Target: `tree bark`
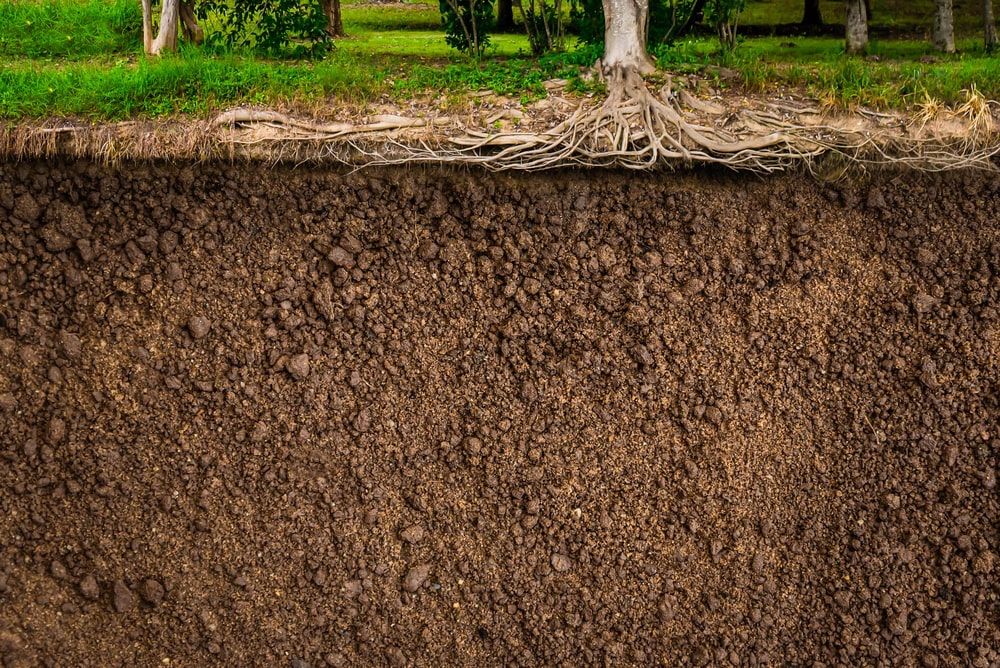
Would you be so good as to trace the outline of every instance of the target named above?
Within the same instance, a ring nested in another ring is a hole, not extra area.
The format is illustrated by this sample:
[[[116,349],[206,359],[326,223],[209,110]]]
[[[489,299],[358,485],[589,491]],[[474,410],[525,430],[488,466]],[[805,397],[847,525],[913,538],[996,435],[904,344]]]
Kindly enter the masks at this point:
[[[991,53],[995,52],[998,46],[998,38],[993,9],[993,0],[983,0],[984,39],[985,48],[987,53]]]
[[[821,26],[823,23],[820,6],[820,0],[805,0],[804,12],[802,22],[801,20],[802,25],[811,26]]]
[[[149,55],[159,55],[165,51],[173,51],[177,49],[180,0],[163,0],[159,30],[148,51]]]
[[[153,41],[152,24],[152,11],[151,0],[142,0],[143,32],[143,39],[144,53],[149,54],[151,53]]]
[[[649,0],[602,0],[605,16],[605,44],[604,55],[600,63],[601,68],[607,73],[612,70],[634,70],[641,74],[647,74],[655,71],[655,66],[646,49],[649,5]]]
[[[867,14],[864,0],[847,0],[846,17],[846,52],[852,55],[864,53],[868,45],[868,31]]]
[[[955,53],[955,44],[953,14],[953,4],[952,0],[935,0],[935,15],[933,29],[933,43],[936,49],[945,53]]]
[[[344,37],[346,36],[343,25],[340,0],[322,0],[322,8],[327,20],[327,25],[326,32],[331,38]]]
[[[498,11],[496,28],[497,32],[509,32],[514,29],[513,0],[498,0],[497,7]]]
[[[179,14],[181,22],[181,27],[185,38],[190,42],[196,45],[203,43],[204,39],[204,34],[203,30],[198,23],[193,8],[193,0],[181,0],[179,8]]]

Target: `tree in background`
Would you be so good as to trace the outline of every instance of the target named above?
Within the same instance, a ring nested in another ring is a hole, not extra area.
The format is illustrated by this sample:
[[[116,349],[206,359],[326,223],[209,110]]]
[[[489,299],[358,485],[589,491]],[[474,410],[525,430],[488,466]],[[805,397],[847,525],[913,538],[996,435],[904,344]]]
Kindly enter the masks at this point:
[[[944,53],[955,53],[955,43],[953,13],[953,4],[952,0],[935,0],[935,14],[933,26],[932,40],[936,49]]]
[[[703,17],[709,0],[650,0],[648,10],[647,44],[669,43],[690,33]],[[578,0],[571,11],[572,26],[583,43],[594,45],[604,45],[606,19],[602,0]]]
[[[998,38],[993,9],[993,0],[983,0],[984,43],[986,52],[990,54],[996,51],[998,44]]]
[[[143,27],[144,49],[147,55],[159,55],[164,52],[176,51],[177,47],[179,16],[179,0],[164,0],[161,9],[160,26],[154,39],[153,35],[152,8],[151,0],[142,0],[143,14]]]
[[[152,0],[142,0],[144,50],[147,55],[159,55],[164,52],[172,52],[177,50],[179,29],[183,30],[184,37],[193,44],[201,44],[204,40],[204,33],[197,21],[193,7],[192,0],[164,0],[162,6],[159,26],[155,39],[153,35],[152,10]]]
[[[327,17],[327,24],[326,33],[331,38],[337,38],[346,36],[343,25],[340,0],[321,0],[321,4],[324,15]]]
[[[513,30],[515,26],[513,12],[513,0],[498,0],[497,7],[497,13],[496,28],[497,32],[509,32]]]
[[[846,52],[851,55],[862,54],[868,49],[868,14],[865,0],[846,0]]]
[[[801,24],[805,26],[821,26],[823,23],[820,5],[820,0],[805,0],[804,12]]]

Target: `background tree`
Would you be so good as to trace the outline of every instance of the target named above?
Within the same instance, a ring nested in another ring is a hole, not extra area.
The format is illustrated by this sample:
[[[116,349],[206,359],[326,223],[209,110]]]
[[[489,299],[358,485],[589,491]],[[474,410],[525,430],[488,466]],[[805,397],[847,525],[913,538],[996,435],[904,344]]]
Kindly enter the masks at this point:
[[[334,38],[346,36],[342,19],[341,4],[340,0],[321,0],[321,4],[323,12],[327,19],[327,23],[326,32],[329,37]]]
[[[143,12],[143,24],[144,46],[145,52],[149,55],[159,55],[164,52],[176,51],[177,47],[179,18],[180,14],[180,0],[163,0],[159,29],[154,39],[153,34],[151,0],[142,0]]]
[[[181,24],[181,28],[185,39],[192,43],[197,45],[203,43],[204,39],[204,32],[198,23],[194,10],[193,0],[181,0],[179,7],[179,16]]]
[[[998,38],[994,16],[993,7],[993,0],[983,0],[984,43],[986,52],[991,53],[996,51],[998,44]]]
[[[852,55],[864,53],[867,49],[868,43],[868,18],[865,0],[847,0],[846,5],[846,52]]]
[[[497,13],[496,28],[497,32],[512,32],[515,26],[513,12],[513,0],[498,0],[497,7]]]
[[[935,0],[935,13],[932,38],[935,48],[944,53],[955,53],[955,43],[953,13],[953,4],[952,0]]]
[[[821,26],[823,23],[820,5],[820,0],[805,0],[803,17],[801,23],[805,26]]]

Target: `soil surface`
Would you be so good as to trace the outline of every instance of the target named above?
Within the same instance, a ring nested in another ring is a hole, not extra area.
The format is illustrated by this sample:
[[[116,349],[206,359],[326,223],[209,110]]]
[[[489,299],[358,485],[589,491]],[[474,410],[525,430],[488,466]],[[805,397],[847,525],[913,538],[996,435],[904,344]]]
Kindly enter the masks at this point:
[[[980,175],[885,175],[871,182],[829,185],[796,175],[761,180],[710,173],[644,175],[576,172],[517,177],[424,170],[336,171],[240,166],[128,165],[119,169],[53,161],[0,166],[0,662],[5,666],[695,665],[996,666],[1000,663],[1000,516],[996,481],[1000,436],[1000,178]]]

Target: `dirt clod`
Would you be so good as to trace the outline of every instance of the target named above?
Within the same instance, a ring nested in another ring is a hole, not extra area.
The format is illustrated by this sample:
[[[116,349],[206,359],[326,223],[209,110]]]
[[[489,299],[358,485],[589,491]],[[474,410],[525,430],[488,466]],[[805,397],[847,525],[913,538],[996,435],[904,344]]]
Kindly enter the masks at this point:
[[[100,589],[96,579],[93,574],[86,574],[81,580],[79,584],[80,592],[85,599],[92,600],[96,600],[100,595]]]
[[[155,579],[145,579],[139,587],[138,591],[143,601],[152,605],[158,605],[163,599],[165,592],[163,585]]]
[[[301,379],[308,378],[310,371],[310,360],[309,355],[304,353],[293,356],[287,363],[287,368],[290,374],[296,378]]]
[[[125,613],[131,611],[136,605],[136,597],[122,580],[116,580],[113,585],[113,604],[117,613]]]
[[[424,583],[428,578],[431,568],[430,564],[421,564],[410,569],[407,573],[403,581],[403,589],[408,592],[413,593],[417,591]]]
[[[400,537],[405,541],[412,544],[420,542],[424,536],[424,529],[419,525],[412,525],[400,531]]]
[[[211,322],[208,318],[200,315],[191,316],[187,326],[192,337],[197,340],[201,339],[208,335],[212,327]]]
[[[556,553],[551,556],[550,561],[552,568],[561,573],[569,571],[572,567],[572,561],[567,555]]]

